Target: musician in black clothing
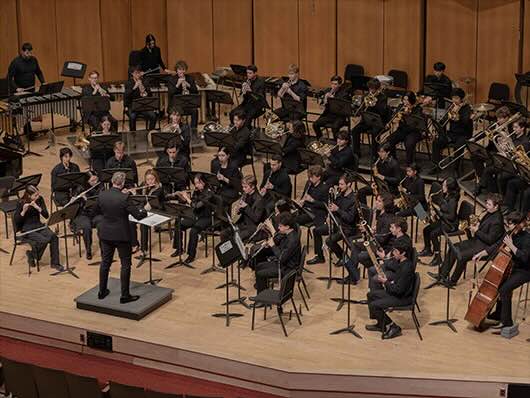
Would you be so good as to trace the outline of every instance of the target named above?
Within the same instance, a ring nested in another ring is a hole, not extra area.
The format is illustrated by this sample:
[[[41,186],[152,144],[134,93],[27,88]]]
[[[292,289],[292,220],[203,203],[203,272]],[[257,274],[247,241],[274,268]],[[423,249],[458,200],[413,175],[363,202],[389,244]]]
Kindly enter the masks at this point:
[[[403,217],[414,215],[416,215],[414,208],[419,202],[425,210],[428,208],[425,194],[425,182],[419,175],[419,166],[415,163],[414,163],[406,167],[406,176],[399,184],[398,188],[402,195],[406,197],[406,207],[398,211],[397,215]]]
[[[513,175],[505,173],[500,173],[497,177],[498,182],[501,188],[501,192],[504,192],[504,198],[503,203],[506,208],[510,209],[514,209],[518,198],[529,184],[519,175]],[[530,140],[527,134],[527,123],[526,119],[522,118],[512,124],[513,134],[512,141],[516,149],[520,144],[526,154],[530,149]]]
[[[339,178],[338,185],[338,196],[329,204],[328,209],[334,216],[341,228],[343,233],[349,239],[357,233],[357,227],[359,216],[357,210],[355,194],[352,188],[353,179],[347,175],[343,175]],[[326,240],[325,242],[330,251],[335,254],[338,259],[342,261],[344,252],[339,243],[344,239],[337,227]]]
[[[135,162],[129,155],[125,154],[125,144],[121,141],[117,141],[114,145],[114,156],[108,159],[105,166],[106,169],[131,169],[132,171],[133,182],[135,185],[138,184],[138,176],[137,167]]]
[[[273,237],[268,239],[267,246],[271,248],[274,256],[272,260],[266,262],[258,263],[255,268],[255,273],[257,293],[267,288],[267,282],[269,278],[278,277],[278,269],[284,275],[298,267],[300,262],[301,252],[300,236],[296,228],[296,223],[294,217],[288,213],[283,213],[279,216],[278,231]]]
[[[424,227],[423,231],[424,245],[424,249],[418,253],[418,257],[425,257],[434,256],[432,260],[429,264],[431,266],[439,266],[442,262],[440,251],[440,238],[444,232],[454,232],[458,227],[458,205],[460,197],[460,189],[456,180],[452,177],[449,177],[443,181],[441,188],[435,187],[435,183],[431,188],[430,198],[431,198],[433,205],[429,210],[430,211],[429,224]]]
[[[401,335],[401,329],[388,315],[384,310],[390,307],[397,307],[411,304],[415,278],[415,268],[408,254],[407,246],[401,242],[396,241],[393,246],[392,251],[393,258],[387,261],[385,268],[387,270],[384,274],[378,275],[378,280],[381,285],[373,288],[367,294],[368,305],[370,318],[377,320],[377,324],[366,325],[366,330],[371,331],[384,332],[383,339],[389,339],[397,337]]]
[[[238,199],[241,186],[242,177],[240,171],[231,160],[231,154],[226,148],[222,147],[218,150],[217,156],[211,161],[210,169],[211,173],[217,175],[220,184],[216,193],[222,197],[225,208],[227,208]]]
[[[302,171],[301,159],[299,149],[301,148],[305,148],[305,141],[306,129],[304,123],[298,120],[288,124],[290,133],[286,137],[285,141],[282,148],[282,163],[289,174],[297,174]]]
[[[156,44],[156,40],[153,34],[148,34],[145,39],[145,46],[140,52],[140,64],[142,72],[149,72],[147,71],[155,72],[157,68],[160,73],[164,71],[169,72],[166,68],[161,56],[161,52],[160,48]]]
[[[23,236],[22,240],[30,244],[31,250],[26,252],[28,263],[31,267],[35,266],[35,261],[40,261],[48,243],[50,247],[50,266],[58,271],[63,271],[64,269],[60,263],[59,242],[57,235],[40,221],[40,217],[49,218],[49,213],[47,209],[45,201],[36,187],[28,184],[23,196],[18,202],[14,214],[14,220],[17,231],[25,232],[37,230]],[[35,229],[42,228],[38,230]]]
[[[114,101],[115,97],[106,90],[101,87],[98,81],[100,75],[98,71],[94,70],[88,75],[89,85],[83,86],[81,96],[86,97],[98,96],[109,97],[109,101]],[[93,130],[98,130],[100,126],[103,117],[107,117],[111,124],[111,131],[118,131],[118,121],[111,115],[109,111],[103,111],[99,112],[95,112],[88,112],[84,113],[84,120],[90,125]]]
[[[98,236],[100,240],[101,257],[102,259],[100,267],[99,281],[99,288],[98,299],[104,299],[110,292],[107,286],[109,273],[116,248],[120,257],[121,267],[120,277],[121,285],[121,292],[120,303],[126,303],[138,300],[139,296],[131,295],[129,290],[131,269],[131,254],[132,250],[131,243],[132,239],[131,232],[129,225],[129,214],[139,220],[147,216],[147,212],[143,209],[133,206],[128,203],[128,195],[122,192],[125,184],[126,176],[124,172],[115,172],[111,179],[112,187],[108,190],[100,192],[93,210],[93,215],[101,214],[103,216],[98,225]]]
[[[333,186],[337,184],[340,177],[347,169],[354,171],[357,169],[358,160],[350,145],[350,134],[346,131],[340,131],[337,135],[337,145],[332,150],[327,160],[327,167],[325,172],[326,178],[326,182],[329,186]]]
[[[367,95],[363,100],[362,109],[366,112],[374,113],[379,115],[383,124],[387,123],[389,116],[389,108],[387,102],[387,97],[381,88],[381,83],[378,79],[374,78],[367,82],[367,84],[369,91]],[[357,125],[351,130],[353,150],[359,157],[361,153],[361,142],[360,138],[362,133],[366,132],[370,133],[372,143],[371,148],[372,158],[376,158],[377,146],[374,142],[381,129],[374,127],[370,127],[361,119]],[[375,104],[369,100],[374,97],[376,99]]]
[[[142,79],[143,75],[139,67],[135,66],[129,68],[129,72],[130,76],[125,85],[124,102],[124,106],[126,107],[129,118],[129,131],[136,131],[136,121],[139,116],[145,118],[148,122],[148,130],[154,130],[156,125],[157,115],[154,111],[144,111],[134,112],[132,108],[134,100],[145,97],[150,96],[150,89],[144,83]]]
[[[191,75],[187,74],[188,66],[186,62],[182,60],[178,60],[175,66],[176,75],[171,77],[167,83],[168,91],[168,108],[173,107],[175,96],[195,94],[198,94],[198,89],[194,79]],[[197,129],[198,121],[198,109],[183,109],[183,112],[191,116],[191,129]]]
[[[260,193],[262,196],[267,197],[267,192],[272,191],[282,195],[288,198],[291,197],[292,191],[292,186],[291,181],[286,169],[282,165],[282,157],[279,155],[272,155],[271,160],[269,164],[265,164],[262,182],[260,186]]]
[[[258,68],[254,65],[248,65],[246,69],[247,80],[242,85],[241,93],[243,97],[243,101],[229,113],[231,123],[233,123],[234,114],[239,111],[243,111],[246,116],[246,124],[248,128],[250,128],[253,120],[260,116],[263,112],[263,107],[266,106],[265,95],[265,80],[257,75]]]
[[[177,108],[172,108],[168,111],[169,115],[169,123],[161,129],[162,132],[177,133],[177,140],[176,142],[179,148],[179,153],[184,154],[189,160],[191,153],[191,129],[189,125],[182,122],[182,111]]]
[[[323,96],[322,103],[324,107],[324,111],[314,123],[313,121],[313,126],[317,139],[322,138],[322,128],[330,125],[335,138],[341,127],[349,125],[346,117],[332,113],[329,108],[329,98],[333,98],[347,100],[351,100],[350,90],[347,86],[342,84],[342,77],[335,75],[330,78],[330,87],[329,87],[323,91]]]
[[[416,96],[412,91],[407,91],[402,98],[404,107],[402,111],[403,115],[395,132],[389,137],[388,142],[394,157],[396,152],[396,145],[401,142],[404,142],[406,153],[406,164],[408,165],[413,163],[415,158],[416,146],[417,143],[422,140],[422,132],[419,128],[414,127],[407,122],[406,118],[412,116],[423,118],[423,112],[421,107],[417,103]]]
[[[291,64],[288,70],[288,76],[289,80],[283,83],[276,95],[282,100],[282,107],[274,110],[274,112],[282,121],[286,122],[290,120],[300,120],[304,116],[307,104],[307,96],[308,88],[305,82],[301,81],[299,78],[299,69],[297,65]],[[299,105],[298,109],[291,111],[285,108],[285,100],[293,101]]]
[[[240,110],[233,113],[234,128],[231,133],[231,134],[234,139],[235,145],[232,152],[232,161],[237,168],[243,167],[248,155],[252,154],[252,149],[251,134],[249,129],[246,124],[246,114]]]
[[[51,172],[51,187],[53,194],[53,199],[57,206],[64,206],[71,199],[72,193],[69,189],[64,191],[64,188],[59,188],[57,178],[59,175],[67,173],[75,173],[80,172],[80,168],[77,164],[71,161],[73,154],[70,148],[66,147],[60,149],[59,156],[61,162],[54,167]]]
[[[435,89],[439,95],[434,98],[436,101],[436,106],[441,109],[445,109],[445,98],[449,98],[451,94],[452,87],[452,83],[449,77],[445,75],[446,65],[442,62],[436,62],[433,66],[433,74],[426,76],[424,83],[427,84],[436,84],[437,87],[431,87],[431,89]]]
[[[300,225],[314,226],[313,232],[314,238],[314,247],[315,257],[306,263],[311,265],[325,262],[322,245],[322,236],[328,235],[328,225],[326,224],[327,212],[326,207],[328,203],[329,193],[329,187],[327,183],[323,181],[323,170],[321,166],[317,165],[313,165],[308,170],[308,179],[303,192],[304,192],[299,203],[307,212],[299,213],[296,217],[296,223]]]
[[[108,159],[112,157],[114,153],[112,149],[107,149],[95,150],[91,149],[90,152],[90,168],[98,173],[105,168],[106,163]],[[111,130],[111,122],[108,116],[102,116],[99,129],[91,134],[88,141],[90,141],[93,136],[105,135],[109,135],[113,134]]]
[[[157,161],[156,166],[158,168],[180,168],[189,173],[191,170],[188,159],[185,155],[181,153],[180,149],[177,145],[175,140],[170,140],[166,145],[165,152],[165,156],[161,156]],[[171,185],[164,186],[164,190],[165,194],[172,193],[175,191],[180,191],[186,189],[188,182],[187,178],[175,183],[171,183]]]
[[[449,250],[440,270],[440,274],[428,273],[433,278],[441,281],[446,285],[450,287],[455,287],[465,269],[467,262],[473,258],[473,256],[483,250],[498,244],[505,234],[503,218],[502,214],[500,210],[501,198],[499,194],[488,194],[485,205],[487,212],[481,220],[475,225],[471,224],[469,228],[472,236],[469,240],[454,244],[454,250]],[[456,266],[451,277],[449,275],[456,261]]]

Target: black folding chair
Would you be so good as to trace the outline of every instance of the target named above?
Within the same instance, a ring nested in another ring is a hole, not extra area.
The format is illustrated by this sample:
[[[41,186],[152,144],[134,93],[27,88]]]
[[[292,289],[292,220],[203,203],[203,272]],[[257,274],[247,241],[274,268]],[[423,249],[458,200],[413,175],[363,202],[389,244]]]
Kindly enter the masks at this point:
[[[6,392],[20,398],[39,398],[37,389],[32,372],[31,365],[19,362],[5,358],[1,358],[0,361],[2,364],[5,382]]]
[[[69,392],[71,397],[80,398],[103,398],[104,394],[108,389],[108,385],[101,391],[97,378],[87,377],[69,373],[65,373],[66,380],[68,387]]]
[[[64,371],[60,370],[45,368],[33,365],[32,370],[33,375],[37,389],[39,398],[70,398],[68,387]]]

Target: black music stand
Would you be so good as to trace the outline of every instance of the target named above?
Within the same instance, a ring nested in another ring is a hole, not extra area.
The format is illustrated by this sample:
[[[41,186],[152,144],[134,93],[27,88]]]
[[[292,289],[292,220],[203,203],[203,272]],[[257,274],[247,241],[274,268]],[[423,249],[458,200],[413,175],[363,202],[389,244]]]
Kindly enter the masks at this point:
[[[376,185],[377,185],[379,193],[380,192],[390,192],[390,189],[388,184],[383,180],[375,176],[373,178]]]
[[[322,156],[322,155],[305,148],[301,148],[297,151],[299,151],[301,162],[301,164],[306,165],[319,165],[323,167],[324,167],[324,160]]]
[[[411,128],[423,131],[427,129],[426,121],[422,116],[412,115],[408,115],[404,117],[404,123]]]
[[[102,169],[99,174],[99,178],[101,182],[106,183],[110,183],[112,179],[112,176],[117,172],[122,172],[126,174],[126,184],[134,184],[134,178],[132,169],[128,168],[117,168],[115,169]]]
[[[182,109],[184,115],[191,115],[201,107],[201,98],[200,94],[189,94],[185,95],[176,95],[169,99],[170,104],[170,108],[177,109]]]
[[[75,273],[74,274],[75,267],[70,268],[69,263],[68,246],[67,237],[66,220],[70,220],[74,218],[77,214],[81,205],[80,201],[75,203],[54,212],[50,216],[47,223],[48,227],[49,227],[62,222],[63,226],[63,235],[65,247],[65,253],[66,267],[64,270],[55,272],[49,275],[53,276],[57,276],[62,274],[67,273],[73,276],[79,280],[79,276]]]
[[[223,147],[232,148],[235,146],[235,142],[234,137],[230,134],[223,133],[219,132],[205,132],[204,135],[204,139],[207,147],[208,146],[220,148]]]
[[[181,143],[181,139],[180,134],[176,133],[166,132],[157,132],[153,131],[150,135],[151,135],[151,145],[155,151],[165,150],[168,143],[174,140],[179,147]]]
[[[188,179],[188,174],[183,168],[177,167],[155,167],[154,170],[159,174],[160,180],[163,185],[171,185],[172,189],[171,192],[175,192],[175,186],[180,186],[187,185]]]
[[[130,110],[132,112],[138,113],[149,112],[154,112],[158,115],[160,107],[160,98],[155,96],[148,96],[144,97],[133,99]],[[146,120],[146,129],[148,128],[148,124]]]
[[[253,143],[254,149],[256,153],[262,153],[274,155],[282,155],[283,151],[280,143],[274,141],[261,139],[254,139]]]
[[[497,170],[510,174],[518,174],[517,168],[516,167],[512,161],[508,158],[498,153],[492,153],[491,156],[492,163],[494,168]]]
[[[286,94],[281,99],[282,106],[288,113],[289,120],[295,119],[297,114],[302,116],[306,115],[306,110],[305,110],[303,102],[294,100],[290,95]]]
[[[4,178],[0,180],[0,198],[4,198],[5,196],[9,196],[8,193],[10,193],[14,184],[15,180],[16,180],[15,177],[4,177]],[[6,254],[9,254],[9,252],[3,248],[1,246],[0,248],[0,252],[2,252]]]
[[[228,268],[234,263],[243,259],[243,254],[242,249],[233,238],[232,239],[219,243],[215,248],[215,252],[219,261],[220,265],[225,271],[225,294],[226,292],[225,312],[212,314],[213,317],[225,318],[226,326],[228,327],[230,323],[230,319],[233,317],[240,317],[244,314],[234,313],[230,313],[229,309],[230,305],[229,288],[229,275]]]
[[[351,101],[346,100],[338,98],[329,98],[327,102],[330,113],[348,118],[352,116],[352,105]]]
[[[382,130],[385,126],[384,122],[382,120],[380,115],[374,112],[366,111],[361,113],[361,116],[363,121],[366,125],[374,130]]]
[[[211,173],[199,171],[190,171],[188,174],[191,182],[192,180],[192,183],[194,179],[197,174],[198,174],[202,175],[203,180],[205,181],[207,186],[214,188],[216,188],[220,185],[220,181],[217,179],[217,175]]]
[[[19,192],[26,189],[28,185],[32,185],[36,187],[39,185],[42,175],[43,174],[36,174],[30,176],[22,177],[18,178],[13,184],[10,191],[9,192],[9,196],[17,195],[18,193]]]
[[[516,162],[515,164],[519,172],[519,175],[528,183],[526,184],[530,184],[530,169],[523,165],[523,164]]]
[[[234,74],[244,78],[246,77],[246,66],[238,64],[229,64],[230,67],[234,73]]]
[[[91,155],[91,169],[93,169],[93,155],[97,153],[103,154],[112,153],[115,143],[121,140],[121,135],[117,134],[108,134],[110,135],[102,134],[94,134],[89,137],[89,148]]]
[[[76,79],[83,79],[86,71],[87,65],[83,63],[76,61],[64,61],[63,68],[61,72],[61,77],[69,77],[73,78],[73,85],[76,86]]]
[[[220,112],[221,104],[230,105],[234,104],[232,97],[229,93],[219,90],[205,90],[207,103],[212,102],[217,108],[217,113],[216,117],[220,120]]]
[[[111,106],[110,102],[110,98],[106,96],[85,96],[81,98],[81,108],[84,113],[99,113],[110,112]]]
[[[181,232],[181,222],[182,218],[194,218],[193,208],[188,205],[174,203],[172,202],[165,203],[164,213],[173,218],[175,218],[177,224],[176,225],[177,229],[175,233],[177,233],[182,245],[184,245],[180,236]],[[182,260],[182,252],[185,248],[183,246],[181,251],[181,248],[177,248],[178,251],[179,249],[178,260],[165,267],[167,269],[184,266],[192,269],[196,268],[193,265]]]
[[[351,81],[352,91],[358,90],[363,91],[368,91],[368,87],[367,83],[371,80],[371,76],[359,75],[353,75],[355,76],[351,76]]]
[[[450,87],[447,84],[443,83],[429,82],[425,82],[423,90],[424,95],[432,97],[436,100],[435,112],[434,119],[437,120],[438,118],[438,108],[445,109],[445,100],[444,91],[450,91]]]

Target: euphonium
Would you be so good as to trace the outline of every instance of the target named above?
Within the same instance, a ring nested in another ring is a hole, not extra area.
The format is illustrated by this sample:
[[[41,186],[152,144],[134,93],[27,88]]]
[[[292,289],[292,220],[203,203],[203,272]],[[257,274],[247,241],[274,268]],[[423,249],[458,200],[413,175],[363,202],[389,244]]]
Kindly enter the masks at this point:
[[[373,92],[368,92],[364,98],[364,104],[365,108],[374,107],[377,103],[378,99],[377,97],[379,93],[379,89],[378,91],[371,93]]]
[[[401,195],[399,197],[395,199],[395,205],[402,210],[411,207],[409,203],[409,199],[406,195],[406,190],[402,185],[404,181],[407,177],[404,177],[400,182],[398,186],[399,195]]]
[[[479,223],[482,216],[486,211],[485,211],[478,215],[474,214],[470,215],[468,220],[461,220],[458,227],[459,231],[464,231],[471,227],[471,226],[475,226]]]
[[[76,136],[76,140],[74,144],[75,147],[84,152],[88,150],[88,147],[90,143],[91,142],[87,139],[86,134],[84,131],[79,131]]]

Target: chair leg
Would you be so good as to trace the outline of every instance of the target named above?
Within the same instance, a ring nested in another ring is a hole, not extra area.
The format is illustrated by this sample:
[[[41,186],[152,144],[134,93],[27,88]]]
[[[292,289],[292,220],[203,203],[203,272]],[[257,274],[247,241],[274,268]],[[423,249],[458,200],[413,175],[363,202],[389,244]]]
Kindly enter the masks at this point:
[[[254,330],[255,320],[255,312],[256,306],[255,308],[256,303],[254,303],[252,310],[252,317],[251,330]]]
[[[417,309],[419,313],[420,311],[421,313],[421,310],[416,300],[415,305]]]
[[[301,281],[305,291],[308,299],[311,299],[307,286],[305,280],[302,275]]]
[[[13,261],[17,245],[16,243],[15,243],[13,248],[9,264],[11,266]]]
[[[303,325],[302,324],[298,310],[294,301],[293,297],[291,297],[291,302],[293,306],[295,312],[299,325]]]
[[[5,224],[6,234],[6,239],[9,239],[9,230],[7,217],[7,213],[4,213]]]
[[[308,312],[310,310],[309,308],[303,292],[301,288],[300,282],[298,282],[298,288],[303,302]]]
[[[267,309],[268,305],[265,305],[264,308],[264,315],[263,319],[266,320]]]
[[[412,315],[413,321],[415,324],[416,330],[419,337],[422,342],[423,338],[420,331],[420,325],[418,320],[414,311],[412,311]]]
[[[277,307],[277,311],[280,321],[285,337],[289,337],[288,336],[285,326],[282,316],[282,312],[283,312],[282,308],[279,304]]]

